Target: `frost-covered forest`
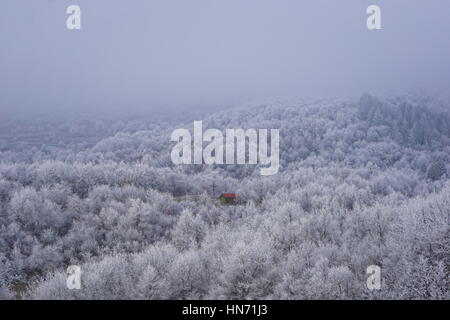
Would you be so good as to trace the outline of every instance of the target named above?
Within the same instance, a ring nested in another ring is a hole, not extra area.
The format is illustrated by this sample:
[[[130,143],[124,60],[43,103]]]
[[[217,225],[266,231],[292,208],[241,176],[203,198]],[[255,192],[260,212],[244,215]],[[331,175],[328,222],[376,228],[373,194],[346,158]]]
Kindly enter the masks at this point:
[[[172,165],[170,134],[174,128],[192,128],[192,120],[182,116],[115,120],[51,121],[38,118],[26,122],[2,123],[0,130],[0,299],[18,298],[35,299],[395,299],[450,299],[449,281],[450,255],[450,104],[436,99],[412,96],[381,98],[365,95],[358,100],[312,99],[245,105],[204,116],[203,125],[210,128],[280,128],[280,172],[272,176],[262,177],[256,165]],[[66,267],[80,264],[82,272],[82,290],[68,290],[66,286]],[[382,270],[382,290],[367,290],[366,267],[377,264]],[[221,205],[217,197],[224,192],[237,193],[238,205]]]

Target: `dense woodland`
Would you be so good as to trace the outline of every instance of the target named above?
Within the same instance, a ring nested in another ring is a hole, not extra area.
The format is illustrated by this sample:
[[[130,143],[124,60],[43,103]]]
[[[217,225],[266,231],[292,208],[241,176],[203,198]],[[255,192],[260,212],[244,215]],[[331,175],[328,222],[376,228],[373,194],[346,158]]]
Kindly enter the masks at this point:
[[[450,299],[449,281],[450,255],[450,104],[426,97],[405,96],[381,99],[366,94],[358,100],[313,99],[245,105],[204,116],[204,128],[280,128],[280,172],[273,176],[260,176],[258,165],[188,165],[174,166],[170,159],[170,133],[175,128],[192,128],[192,118],[66,121],[57,123],[36,119],[30,122],[3,125],[0,143],[0,298],[53,299],[417,299]],[[366,286],[366,267],[378,264],[382,270],[382,290],[369,291]],[[82,290],[66,289],[66,267],[74,264],[82,267]],[[240,200],[237,205],[221,205],[217,198],[222,192],[235,192]],[[32,130],[33,142],[18,133],[26,129]]]

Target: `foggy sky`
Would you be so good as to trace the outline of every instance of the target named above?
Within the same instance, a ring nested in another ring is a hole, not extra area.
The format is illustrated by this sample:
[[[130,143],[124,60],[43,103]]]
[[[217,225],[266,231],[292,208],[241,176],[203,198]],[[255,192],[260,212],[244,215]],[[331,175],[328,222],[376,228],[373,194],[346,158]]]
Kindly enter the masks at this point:
[[[85,110],[135,110],[212,107],[270,98],[294,98],[306,95],[331,96],[357,95],[365,92],[380,93],[418,88],[444,91],[450,85],[450,1],[446,0],[305,0],[18,0],[1,0],[0,8],[0,114]],[[66,7],[71,4],[80,5],[82,12],[82,31],[69,31],[66,27]],[[377,3],[382,9],[382,31],[369,31],[366,27],[366,7]]]

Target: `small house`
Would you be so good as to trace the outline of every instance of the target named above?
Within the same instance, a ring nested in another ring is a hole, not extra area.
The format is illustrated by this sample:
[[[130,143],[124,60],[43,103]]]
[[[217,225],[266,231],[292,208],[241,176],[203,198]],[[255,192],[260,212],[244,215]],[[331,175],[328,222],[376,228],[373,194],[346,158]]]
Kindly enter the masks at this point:
[[[219,198],[222,205],[229,205],[236,204],[236,194],[234,193],[225,193],[221,195],[220,198]]]

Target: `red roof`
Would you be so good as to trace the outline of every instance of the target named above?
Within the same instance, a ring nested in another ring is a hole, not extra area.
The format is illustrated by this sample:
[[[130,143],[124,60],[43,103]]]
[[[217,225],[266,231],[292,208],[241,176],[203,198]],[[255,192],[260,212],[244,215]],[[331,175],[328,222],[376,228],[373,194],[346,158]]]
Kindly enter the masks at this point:
[[[236,194],[234,193],[226,193],[221,195],[225,198],[236,198]]]

